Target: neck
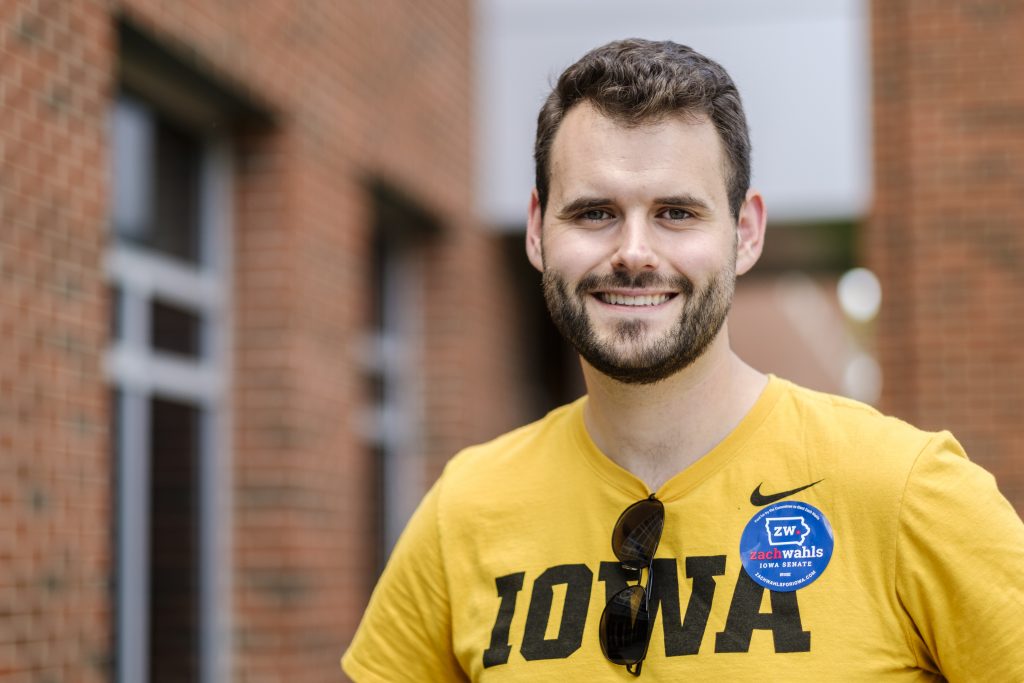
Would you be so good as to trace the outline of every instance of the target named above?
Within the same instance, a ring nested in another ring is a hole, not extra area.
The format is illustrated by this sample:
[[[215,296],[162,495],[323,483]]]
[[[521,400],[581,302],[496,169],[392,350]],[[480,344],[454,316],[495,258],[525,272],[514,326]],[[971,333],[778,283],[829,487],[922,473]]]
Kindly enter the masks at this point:
[[[588,432],[598,447],[615,462],[644,481],[651,491],[655,491],[670,478],[688,467],[713,448],[735,428],[756,402],[767,382],[766,377],[746,364],[733,353],[728,343],[727,332],[724,328],[716,340],[694,364],[670,377],[650,385],[628,385],[606,377],[583,361],[583,370],[589,397],[584,416]]]

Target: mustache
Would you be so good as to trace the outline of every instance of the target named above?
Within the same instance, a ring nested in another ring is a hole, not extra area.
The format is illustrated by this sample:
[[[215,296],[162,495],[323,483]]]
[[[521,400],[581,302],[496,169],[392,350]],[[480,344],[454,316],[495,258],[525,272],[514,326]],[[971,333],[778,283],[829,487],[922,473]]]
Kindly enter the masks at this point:
[[[622,271],[615,271],[607,275],[590,274],[585,276],[576,284],[576,295],[582,297],[599,290],[616,288],[635,289],[669,289],[681,291],[687,298],[692,296],[695,289],[693,282],[688,278],[682,275],[675,276],[670,278],[651,271],[643,271],[632,274]]]

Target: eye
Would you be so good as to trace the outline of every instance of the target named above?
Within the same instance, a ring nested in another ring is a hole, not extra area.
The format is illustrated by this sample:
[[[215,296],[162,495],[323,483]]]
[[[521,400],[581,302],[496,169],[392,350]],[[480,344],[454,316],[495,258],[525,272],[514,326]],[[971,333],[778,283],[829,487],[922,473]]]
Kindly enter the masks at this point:
[[[671,220],[685,220],[693,217],[693,214],[684,209],[676,207],[671,207],[666,209],[662,212],[665,217]]]
[[[591,221],[598,221],[605,220],[611,217],[610,213],[603,209],[591,209],[579,215],[579,217],[584,220]]]

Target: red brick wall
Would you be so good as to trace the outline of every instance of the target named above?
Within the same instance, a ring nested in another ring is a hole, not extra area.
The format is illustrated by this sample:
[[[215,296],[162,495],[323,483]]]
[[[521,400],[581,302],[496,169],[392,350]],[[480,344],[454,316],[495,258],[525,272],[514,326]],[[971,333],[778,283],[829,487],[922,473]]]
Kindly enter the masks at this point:
[[[875,107],[875,206],[865,241],[866,258],[882,279],[884,298],[879,341],[885,377],[884,407],[924,427],[952,429],[974,459],[995,473],[1005,494],[1024,512],[1024,432],[1020,427],[1024,397],[1024,245],[1024,206],[1019,199],[1024,180],[1024,47],[1024,3],[1014,0],[936,3],[925,0],[876,0],[872,5]]]
[[[108,343],[102,258],[107,239],[107,111],[116,86],[116,17],[123,17],[219,78],[265,103],[276,119],[268,130],[238,132],[236,157],[233,503],[233,679],[241,681],[322,681],[339,677],[338,659],[356,625],[373,579],[371,458],[350,424],[369,399],[355,349],[369,318],[373,210],[366,181],[382,177],[436,217],[441,229],[426,245],[424,332],[427,430],[423,443],[431,479],[455,449],[510,427],[522,413],[508,359],[515,349],[497,246],[472,216],[470,0],[333,2],[165,0],[55,0],[36,3],[0,2],[1,116],[0,332],[7,352],[0,356],[0,504],[4,576],[0,581],[0,676],[46,669],[57,680],[107,680],[110,653],[111,483],[102,354]]]
[[[22,671],[25,680],[107,681],[106,666],[109,650],[110,494],[107,399],[101,357],[106,347],[107,311],[101,265],[106,238],[107,190],[106,116],[113,69],[110,26],[98,3],[74,2],[2,3],[0,10],[0,280],[0,569],[0,677]]]

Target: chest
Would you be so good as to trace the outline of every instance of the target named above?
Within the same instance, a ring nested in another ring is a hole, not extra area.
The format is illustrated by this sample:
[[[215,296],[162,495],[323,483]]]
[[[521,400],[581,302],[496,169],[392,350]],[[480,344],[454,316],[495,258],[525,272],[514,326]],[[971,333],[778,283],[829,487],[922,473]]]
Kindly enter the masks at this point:
[[[724,678],[746,670],[752,677],[770,667],[781,674],[792,665],[794,675],[806,675],[808,660],[827,666],[858,652],[860,660],[846,663],[850,671],[881,676],[906,667],[909,656],[902,648],[897,603],[889,588],[891,581],[870,558],[883,551],[881,534],[867,527],[847,528],[856,513],[819,495],[817,502],[837,525],[830,561],[818,578],[797,590],[771,590],[751,579],[740,550],[744,531],[766,506],[752,506],[748,490],[740,501],[695,500],[685,505],[666,504],[665,530],[650,572],[643,572],[653,624],[644,678],[672,680],[688,672],[707,680],[717,669]],[[502,535],[469,533],[455,560],[448,563],[452,590],[453,641],[458,659],[473,680],[507,681],[589,676],[599,680],[622,678],[623,669],[604,660],[599,643],[600,616],[611,597],[637,579],[625,571],[610,549],[610,536],[618,509],[576,505],[573,509],[527,515],[522,511],[487,524],[488,530],[501,529]],[[800,529],[790,519],[781,535]],[[777,558],[762,558],[782,565],[782,544]],[[865,659],[865,651],[878,656]]]

